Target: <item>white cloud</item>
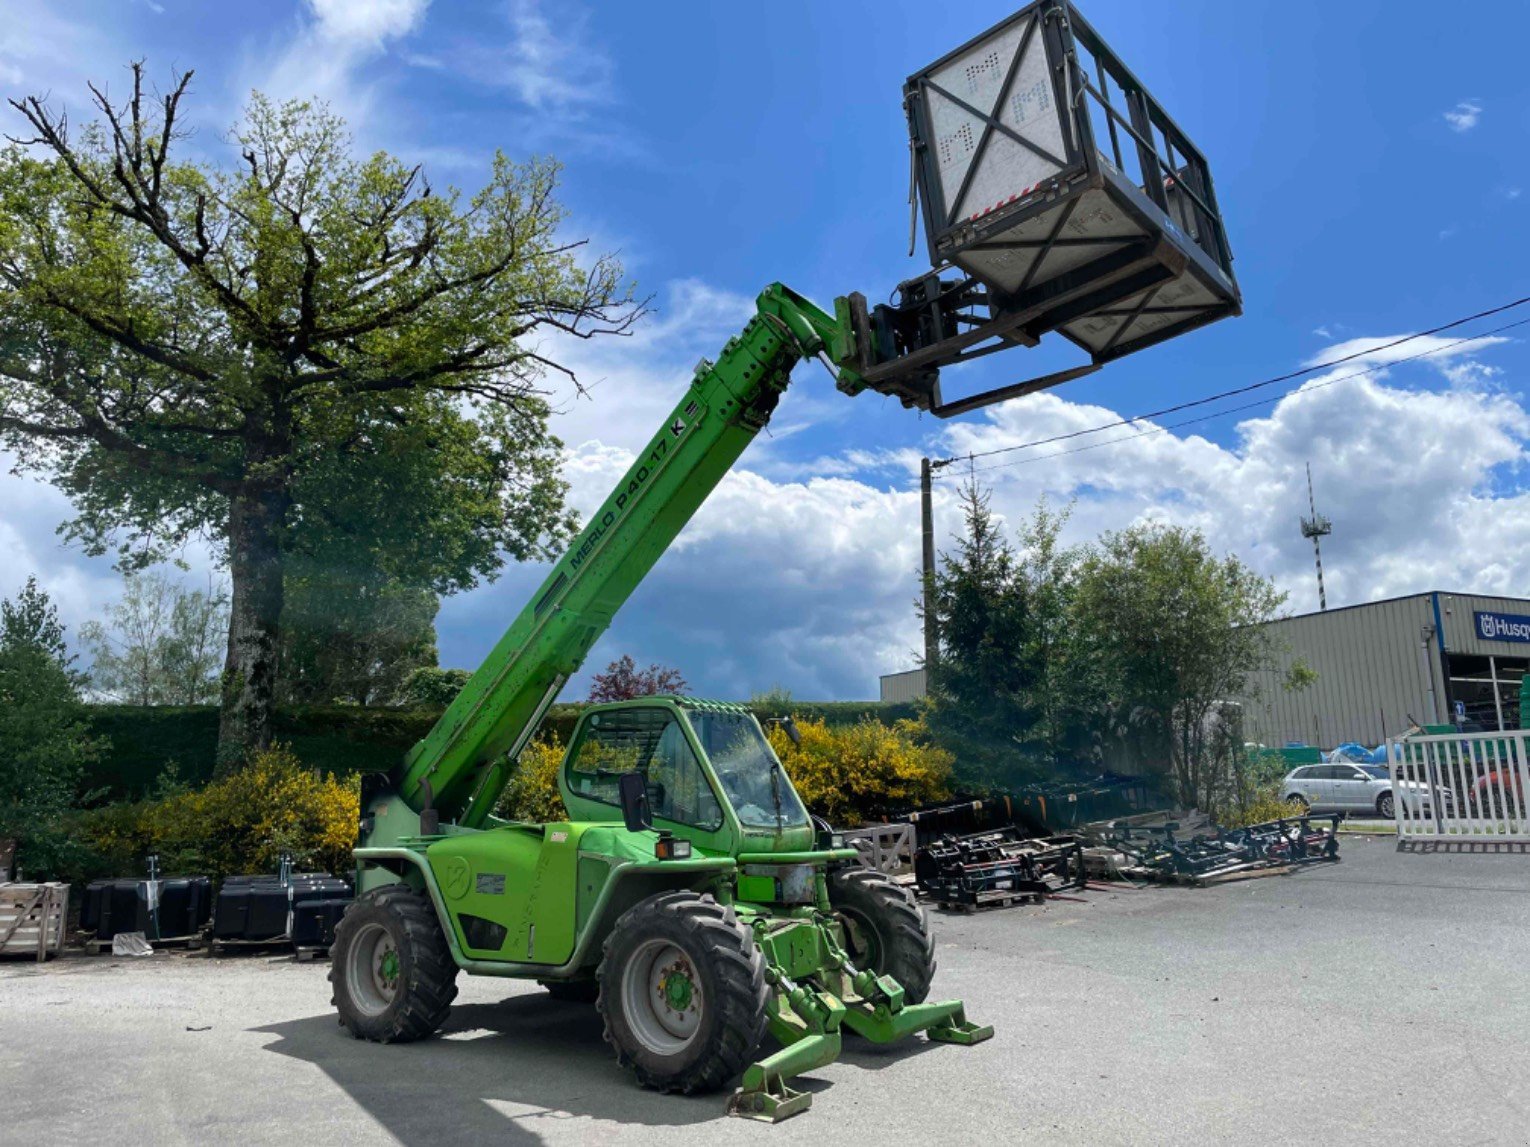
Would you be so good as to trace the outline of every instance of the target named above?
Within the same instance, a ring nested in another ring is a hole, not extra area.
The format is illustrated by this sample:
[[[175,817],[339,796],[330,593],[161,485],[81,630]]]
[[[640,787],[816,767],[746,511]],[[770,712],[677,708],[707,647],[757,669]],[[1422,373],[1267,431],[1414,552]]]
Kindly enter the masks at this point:
[[[1392,365],[1417,359],[1439,366],[1466,358],[1509,341],[1501,336],[1462,339],[1459,335],[1394,335],[1354,338],[1334,344],[1307,359],[1302,365],[1309,367],[1357,356],[1344,364],[1345,373],[1370,367]]]
[[[1443,113],[1443,117],[1454,132],[1463,133],[1471,130],[1478,125],[1483,108],[1480,101],[1473,99],[1459,101],[1455,107]]]
[[[510,36],[503,44],[491,45],[478,41],[457,45],[458,66],[474,81],[508,88],[529,108],[562,116],[579,115],[592,106],[607,103],[612,97],[612,63],[607,53],[588,35],[586,17],[569,4],[560,5],[555,20],[549,17],[539,0],[510,0],[504,10]]]
[[[303,16],[291,37],[268,59],[253,61],[247,68],[245,91],[252,88],[278,99],[320,99],[330,104],[355,130],[366,126],[376,100],[376,87],[358,76],[365,65],[387,52],[393,44],[414,34],[422,26],[430,0],[306,0]]]
[[[423,20],[429,0],[307,0],[315,18],[315,34],[321,39],[349,50],[358,46],[381,51],[389,40],[404,36],[415,30]]]

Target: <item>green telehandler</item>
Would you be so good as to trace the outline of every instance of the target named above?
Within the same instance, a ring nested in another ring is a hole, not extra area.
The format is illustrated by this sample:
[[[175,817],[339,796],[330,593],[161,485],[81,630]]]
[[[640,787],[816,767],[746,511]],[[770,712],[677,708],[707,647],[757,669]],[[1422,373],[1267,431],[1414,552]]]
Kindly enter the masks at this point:
[[[843,324],[779,284],[759,296],[757,313],[714,363],[703,360],[673,412],[444,715],[393,774],[364,777],[356,901],[337,928],[330,972],[340,1021],[355,1037],[401,1043],[432,1035],[446,1019],[458,972],[537,979],[556,997],[595,1001],[618,1059],[647,1087],[686,1093],[720,1088],[743,1075],[728,1107],[735,1114],[777,1121],[807,1108],[812,1098],[786,1081],[837,1057],[844,1027],[880,1043],[923,1032],[932,1040],[972,1045],[993,1034],[968,1020],[960,1001],[927,1001],[936,962],[926,916],[907,890],[857,862],[857,853],[809,815],[753,715],[741,705],[661,696],[589,708],[576,725],[558,779],[570,822],[530,824],[499,822],[491,811],[541,717],[620,606],[768,419],[799,359],[823,355],[846,385],[851,344]],[[782,1048],[760,1057],[768,1033]]]
[[[617,1055],[646,1087],[683,1092],[717,1089],[742,1076],[728,1106],[735,1113],[774,1121],[805,1109],[811,1099],[788,1081],[836,1057],[844,1028],[881,1042],[923,1032],[929,1039],[969,1045],[991,1037],[956,1001],[929,1002],[934,951],[925,916],[907,892],[857,861],[826,826],[812,821],[754,718],[742,707],[666,696],[588,709],[576,727],[558,777],[569,823],[501,823],[491,812],[542,716],[621,606],[772,415],[797,362],[816,357],[850,396],[869,389],[941,418],[1034,393],[1242,310],[1207,161],[1067,0],[1038,0],[910,78],[904,90],[915,204],[921,205],[932,270],[900,284],[889,302],[871,307],[859,292],[836,299],[832,314],[778,283],[761,292],[755,314],[712,363],[703,359],[674,410],[431,732],[389,773],[363,779],[357,899],[337,928],[331,976],[341,1023],[355,1036],[389,1043],[425,1038],[445,1021],[459,972],[538,979],[556,996],[594,1000]],[[939,370],[1056,333],[1089,354],[1088,364],[949,401],[941,397]],[[782,1047],[761,1055],[767,1033]]]

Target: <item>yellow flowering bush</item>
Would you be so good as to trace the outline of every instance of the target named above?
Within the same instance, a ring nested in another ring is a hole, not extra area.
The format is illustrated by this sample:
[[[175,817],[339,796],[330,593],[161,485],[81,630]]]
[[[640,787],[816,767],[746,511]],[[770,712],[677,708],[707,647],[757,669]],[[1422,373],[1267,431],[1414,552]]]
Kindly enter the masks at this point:
[[[114,806],[83,814],[77,824],[80,835],[117,873],[140,873],[147,855],[159,854],[162,871],[207,873],[216,877],[249,872],[275,872],[282,854],[289,852],[298,868],[340,872],[351,868],[359,816],[359,777],[340,778],[308,768],[286,746],[277,746],[255,755],[245,769],[196,791],[180,792],[161,800]]]
[[[892,811],[949,799],[954,756],[929,743],[922,721],[902,719],[889,726],[869,717],[851,726],[829,726],[822,719],[797,722],[802,742],[795,745],[777,725],[767,731],[771,743],[808,808],[838,827],[854,827]]]
[[[565,748],[555,732],[550,730],[521,751],[515,771],[496,805],[495,815],[506,819],[537,823],[566,821],[568,817],[558,787],[557,779]]]

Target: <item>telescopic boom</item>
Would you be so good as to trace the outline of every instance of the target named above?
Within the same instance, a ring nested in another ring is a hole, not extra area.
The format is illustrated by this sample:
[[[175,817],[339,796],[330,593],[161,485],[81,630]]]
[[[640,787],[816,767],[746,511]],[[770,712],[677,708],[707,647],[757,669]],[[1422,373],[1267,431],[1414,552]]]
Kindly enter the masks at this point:
[[[398,792],[415,811],[434,807],[440,818],[473,828],[483,825],[508,779],[517,755],[533,735],[543,715],[620,608],[771,416],[797,362],[818,355],[845,386],[853,382],[853,372],[843,368],[852,355],[848,327],[779,283],[759,295],[756,315],[724,347],[716,363],[702,359],[684,396],[452,704],[426,736],[406,755]]]

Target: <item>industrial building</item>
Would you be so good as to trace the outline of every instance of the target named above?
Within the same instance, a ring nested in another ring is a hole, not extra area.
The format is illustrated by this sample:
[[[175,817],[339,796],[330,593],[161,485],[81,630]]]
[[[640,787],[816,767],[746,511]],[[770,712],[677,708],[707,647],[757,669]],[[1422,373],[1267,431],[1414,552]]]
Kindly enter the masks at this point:
[[[1530,661],[1530,599],[1434,591],[1286,618],[1267,625],[1277,648],[1277,669],[1251,679],[1249,694],[1243,699],[1246,736],[1267,744],[1300,742],[1328,747],[1351,740],[1373,745],[1406,729],[1411,721],[1433,724],[1454,722],[1489,730],[1519,728],[1519,687]],[[1297,659],[1319,674],[1316,683],[1293,692],[1282,687],[1288,669]]]
[[[1434,591],[1279,619],[1266,626],[1276,646],[1275,668],[1252,678],[1242,702],[1246,737],[1266,744],[1305,743],[1329,748],[1349,740],[1371,745],[1405,730],[1412,720],[1422,724],[1456,723],[1488,730],[1520,728],[1519,698],[1521,681],[1530,663],[1530,599]],[[882,701],[910,701],[926,695],[926,680],[923,668],[880,677]],[[1316,682],[1294,692],[1283,687],[1290,668],[1298,660],[1318,674]]]

